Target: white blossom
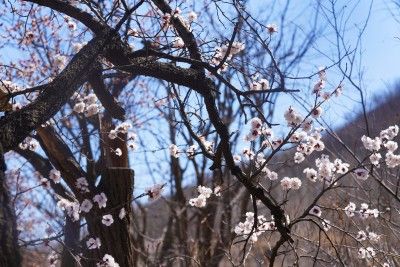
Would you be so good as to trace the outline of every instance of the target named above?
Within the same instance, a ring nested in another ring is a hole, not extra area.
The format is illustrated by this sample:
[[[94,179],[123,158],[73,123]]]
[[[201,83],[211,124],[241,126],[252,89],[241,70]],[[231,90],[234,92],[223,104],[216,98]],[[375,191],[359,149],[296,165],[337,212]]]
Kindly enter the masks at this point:
[[[146,192],[149,198],[153,200],[158,200],[156,199],[160,198],[161,194],[163,190],[163,185],[161,184],[154,184],[152,187],[146,188]]]
[[[174,144],[171,144],[169,147],[169,151],[171,156],[175,158],[178,158],[179,156],[180,151],[178,147]]]
[[[89,187],[89,185],[85,177],[81,177],[76,180],[75,185],[82,193],[85,193],[90,192]]]
[[[101,242],[100,238],[96,237],[97,238],[89,238],[86,242],[87,248],[90,249],[96,249],[101,247]]]
[[[111,214],[105,214],[107,215],[103,215],[102,218],[102,224],[107,225],[105,226],[110,226],[114,221],[114,220]]]
[[[73,108],[73,111],[77,113],[83,113],[85,109],[85,103],[83,102],[79,102],[75,104]]]
[[[353,202],[349,202],[349,203],[344,209],[345,212],[348,217],[353,217],[355,214],[356,206]]]
[[[87,213],[91,210],[93,206],[92,202],[88,199],[84,199],[81,204],[80,207],[80,211],[83,212]]]
[[[369,175],[369,173],[366,169],[362,168],[357,168],[359,169],[354,170],[354,173],[357,179],[363,180],[367,180]]]
[[[322,214],[321,208],[317,206],[314,206],[312,209],[311,207],[310,214],[314,215],[318,217],[320,217]]]
[[[104,192],[100,192],[102,193],[96,195],[93,197],[93,201],[97,203],[99,207],[100,208],[104,208],[106,207],[107,199],[107,198]]]
[[[61,179],[61,175],[60,171],[56,170],[57,169],[52,169],[49,174],[49,178],[55,182],[53,183],[60,183]]]
[[[271,24],[267,24],[266,27],[267,30],[269,34],[272,34],[278,32],[278,26],[276,24],[272,23]]]
[[[118,267],[120,266],[111,255],[107,254],[105,254],[101,262],[96,264],[97,267]]]

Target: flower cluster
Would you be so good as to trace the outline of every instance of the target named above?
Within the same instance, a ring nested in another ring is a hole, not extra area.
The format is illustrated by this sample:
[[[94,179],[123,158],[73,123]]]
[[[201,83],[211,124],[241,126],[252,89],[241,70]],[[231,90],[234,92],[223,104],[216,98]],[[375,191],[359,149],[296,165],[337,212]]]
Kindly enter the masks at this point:
[[[270,85],[268,80],[263,78],[262,78],[257,81],[255,79],[251,84],[250,90],[256,90],[254,91],[264,90],[268,90],[270,89]]]
[[[363,135],[361,138],[364,148],[372,152],[372,153],[369,157],[371,164],[377,167],[380,167],[380,160],[382,159],[382,155],[380,153],[381,149],[385,148],[387,150],[385,156],[385,162],[388,168],[394,168],[400,165],[400,155],[394,154],[398,147],[398,143],[392,140],[399,134],[399,128],[396,124],[395,126],[391,126],[384,130],[380,132],[379,136],[373,138]]]
[[[229,49],[229,45],[224,45],[215,49],[215,53],[211,61],[211,64],[218,66],[222,61],[225,57],[226,57],[226,62],[227,61],[231,60],[232,57],[240,52],[245,49],[245,45],[243,43],[237,42],[233,42],[231,46],[230,51]],[[227,69],[228,65],[225,61],[220,71],[224,71]],[[227,55],[228,51],[229,53],[227,57],[225,56]]]
[[[19,148],[23,150],[25,150],[27,149],[31,151],[35,151],[39,146],[39,142],[37,140],[30,137],[26,137],[24,141],[19,144]]]
[[[347,173],[350,165],[347,163],[341,162],[343,161],[339,159],[335,159],[332,163],[327,155],[322,154],[320,158],[316,159],[316,163],[317,171],[311,168],[307,168],[303,171],[308,179],[314,182],[318,180],[324,181],[328,184],[332,184],[335,180],[337,175],[343,175]]]
[[[258,138],[262,134],[263,124],[260,118],[255,117],[250,120],[249,123],[251,127],[249,132],[245,137],[245,141],[253,141]]]
[[[289,127],[295,127],[301,124],[304,119],[302,115],[301,115],[297,112],[290,106],[284,113],[284,117]]]
[[[244,222],[239,222],[239,224],[234,228],[234,232],[238,235],[239,235],[245,238],[249,238],[252,242],[256,242],[258,240],[258,236],[267,231],[272,231],[276,229],[274,220],[269,221],[262,215],[257,216],[256,222],[256,226],[255,223],[254,212],[247,212],[246,214],[246,218]]]
[[[369,240],[371,242],[378,242],[380,239],[380,235],[377,234],[373,232],[366,232],[362,230],[361,230],[355,235],[355,239],[360,242],[367,240]]]
[[[283,190],[287,190],[291,189],[296,190],[300,189],[300,188],[302,184],[301,180],[297,177],[290,178],[288,177],[284,177],[280,182],[283,189]]]
[[[101,262],[96,264],[97,267],[118,267],[120,266],[111,255],[107,254],[105,254]]]
[[[206,151],[206,152],[211,153],[213,153],[213,148],[214,144],[212,141],[208,141],[202,136],[199,137],[199,138],[202,145]],[[169,147],[169,153],[172,157],[177,158],[179,158],[180,154],[184,154],[185,153],[181,151],[177,145],[173,144],[172,143]],[[196,153],[197,148],[198,150],[198,145],[194,144],[192,145],[191,145],[186,149],[186,153],[189,159],[193,159]]]
[[[360,204],[360,208],[357,212],[356,208],[357,209],[356,205],[352,202],[350,202],[344,209],[345,213],[348,217],[352,217],[355,216],[356,213],[358,213],[361,219],[366,219],[370,217],[372,217],[377,218],[379,215],[379,210],[375,208],[376,209],[369,209],[369,205],[365,203]]]
[[[115,129],[110,130],[109,135],[108,133],[108,138],[112,140],[116,139],[120,133],[121,134],[123,135],[127,134],[127,146],[129,150],[134,151],[137,149],[137,143],[136,145],[137,135],[134,133],[129,131],[132,127],[132,126],[131,122],[125,121],[116,126]],[[122,155],[122,151],[120,148],[116,148],[114,152],[117,156],[121,156]]]
[[[361,259],[370,259],[374,257],[375,257],[376,253],[373,247],[366,247],[368,248],[361,247],[358,251],[358,257]]]
[[[81,177],[77,179],[75,184],[76,188],[78,188],[79,189],[81,193],[88,193],[90,192],[89,188],[89,184],[85,177]]]
[[[200,208],[206,206],[206,202],[208,198],[210,198],[213,193],[217,196],[220,196],[221,192],[221,189],[218,185],[214,190],[214,192],[212,189],[205,186],[203,186],[199,185],[197,189],[197,190],[199,194],[196,198],[192,198],[189,200],[189,204],[192,206]]]
[[[83,96],[76,92],[75,92],[72,98],[76,101],[76,102],[73,108],[73,111],[79,114],[79,113],[83,113],[88,117],[90,117],[94,115],[99,113],[100,109],[100,107],[98,103],[97,105],[98,100],[96,95],[92,93],[88,94],[88,95],[83,97]]]
[[[57,206],[61,208],[62,210],[66,211],[67,215],[72,219],[70,220],[74,221],[74,222],[79,220],[79,216],[80,206],[78,202],[73,202],[63,198],[62,198],[57,202]]]

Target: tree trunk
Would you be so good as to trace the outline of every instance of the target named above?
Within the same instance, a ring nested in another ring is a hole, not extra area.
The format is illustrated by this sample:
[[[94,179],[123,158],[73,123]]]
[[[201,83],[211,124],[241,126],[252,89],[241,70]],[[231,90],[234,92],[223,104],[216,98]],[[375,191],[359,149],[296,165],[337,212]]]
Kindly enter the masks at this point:
[[[3,149],[0,143],[0,266],[14,267],[21,266],[21,259],[17,242],[17,238],[18,236],[16,228],[16,221],[15,214],[13,209],[10,205],[9,197],[7,189],[5,185],[5,176],[4,172],[6,168],[4,159],[3,154]]]
[[[96,213],[91,216],[86,218],[88,223],[88,229],[90,237],[98,237],[101,241],[101,245],[100,249],[90,250],[88,255],[93,259],[100,259],[106,254],[113,256],[116,262],[121,266],[135,266],[135,260],[133,242],[133,237],[130,229],[132,218],[132,209],[131,205],[133,189],[133,171],[128,168],[115,167],[113,168],[110,167],[103,172],[99,188],[100,192],[104,192],[108,199],[106,209],[96,209]],[[104,214],[112,214],[114,221],[109,227],[101,223],[101,219]],[[119,213],[122,207],[126,212],[126,216],[122,219],[119,218]],[[89,261],[83,266],[96,266],[96,261]]]
[[[61,257],[61,267],[75,267],[79,266],[76,257],[78,250],[79,241],[80,233],[80,220],[74,222],[67,216],[66,215],[66,220],[64,228],[64,245]]]

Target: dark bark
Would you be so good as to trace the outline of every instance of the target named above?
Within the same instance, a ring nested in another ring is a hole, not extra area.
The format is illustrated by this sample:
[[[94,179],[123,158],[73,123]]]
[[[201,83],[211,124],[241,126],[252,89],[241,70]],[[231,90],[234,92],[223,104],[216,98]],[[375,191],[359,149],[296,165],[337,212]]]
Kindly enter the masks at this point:
[[[130,231],[130,227],[132,219],[132,209],[131,205],[133,188],[133,171],[127,168],[107,168],[103,173],[99,190],[105,193],[108,199],[106,208],[100,210],[96,208],[93,214],[86,217],[88,224],[88,229],[90,237],[98,237],[102,240],[100,249],[92,250],[88,251],[88,257],[94,260],[85,261],[84,266],[96,266],[96,263],[106,254],[113,256],[117,263],[121,266],[135,266],[135,258],[132,233]],[[114,221],[112,225],[108,226],[101,223],[101,217],[106,214],[112,214]],[[125,208],[127,215],[121,220],[118,216],[121,208]]]
[[[9,194],[5,184],[5,175],[4,173],[6,168],[4,159],[3,150],[1,143],[0,144],[0,266],[15,267],[21,266],[21,259],[18,246],[17,241],[18,234],[16,228],[16,223],[15,214],[13,209],[10,204]]]
[[[94,92],[100,101],[102,105],[110,115],[114,118],[121,120],[125,120],[125,111],[119,104],[112,94],[107,89],[102,78],[102,68],[100,62],[96,67],[93,72],[89,77],[89,82],[92,86]]]
[[[73,222],[67,215],[66,218],[65,225],[63,230],[64,232],[64,245],[63,250],[61,256],[61,267],[79,267],[78,263],[75,257],[78,253],[79,246],[80,228],[80,220]]]
[[[38,139],[42,147],[50,161],[56,169],[60,171],[62,175],[64,181],[68,184],[69,188],[73,191],[78,200],[82,200],[84,196],[83,197],[76,188],[75,183],[78,178],[82,177],[86,177],[86,174],[74,157],[72,152],[68,146],[64,142],[58,134],[49,126],[47,127],[41,127],[37,129]],[[95,189],[93,185],[89,185],[91,190]]]
[[[106,45],[111,39],[111,33],[104,34],[93,39],[84,47],[74,57],[64,70],[50,83],[35,87],[35,91],[41,92],[36,100],[22,109],[17,111],[12,112],[0,118],[0,142],[3,144],[4,152],[14,148],[32,131],[55,115],[74,93],[76,89],[84,83],[87,79],[88,74],[92,71],[96,59],[104,49]]]

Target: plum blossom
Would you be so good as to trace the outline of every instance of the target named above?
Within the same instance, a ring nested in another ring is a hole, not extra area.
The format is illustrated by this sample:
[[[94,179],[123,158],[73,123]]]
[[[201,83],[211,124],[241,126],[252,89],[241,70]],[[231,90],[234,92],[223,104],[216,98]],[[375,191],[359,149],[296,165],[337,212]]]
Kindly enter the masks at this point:
[[[96,264],[97,267],[118,267],[120,266],[111,255],[107,254],[105,254],[101,262]]]
[[[116,148],[114,152],[116,156],[121,156],[122,154],[122,150],[120,148]]]
[[[199,196],[195,198],[191,198],[189,201],[189,204],[192,206],[196,207],[201,208],[206,206],[206,198],[205,196],[200,194]]]
[[[267,24],[266,27],[267,30],[269,34],[272,34],[278,32],[278,26],[276,24],[272,23],[271,24]]]
[[[296,177],[291,178],[287,177],[283,177],[281,181],[281,185],[283,189],[283,190],[287,190],[291,189],[296,190],[300,189],[302,183],[300,179]]]
[[[85,109],[85,103],[83,102],[79,102],[75,104],[73,108],[73,111],[79,114],[79,113],[83,113]]]
[[[94,237],[90,238],[86,241],[87,248],[90,249],[96,249],[101,247],[101,242],[100,238],[97,237],[93,238]]]
[[[145,189],[146,192],[150,200],[156,200],[161,197],[161,194],[163,190],[164,186],[163,184],[154,184],[154,185],[150,187]]]
[[[360,230],[355,237],[356,240],[360,242],[366,240],[367,238],[367,234],[364,232],[366,231]]]
[[[80,211],[83,212],[87,213],[91,210],[93,206],[92,202],[88,199],[84,199],[81,204],[80,207]]]
[[[57,206],[58,206],[63,210],[65,210],[67,214],[71,219],[73,221],[78,221],[79,219],[79,212],[80,206],[78,202],[73,202],[63,198],[62,198],[57,202]]]
[[[307,168],[303,170],[303,173],[305,173],[307,179],[308,179],[313,182],[316,182],[317,180],[317,171],[315,169],[309,168]]]
[[[363,180],[367,180],[367,179],[369,175],[369,171],[365,170],[367,169],[361,168],[357,168],[359,169],[354,170],[354,173],[357,179]]]
[[[197,20],[198,16],[198,14],[196,12],[192,11],[190,13],[189,11],[188,18],[189,22],[193,22]]]
[[[215,52],[213,57],[211,61],[211,64],[218,66],[225,57],[228,52],[229,46],[227,45],[223,45],[223,46],[215,48]],[[237,42],[233,42],[231,46],[231,48],[228,55],[226,59],[228,62],[232,57],[232,56],[237,54],[243,50],[245,49],[245,45],[243,43]],[[226,65],[223,67],[227,67],[227,65]]]
[[[212,189],[205,186],[198,185],[197,190],[199,194],[198,196],[189,200],[189,205],[200,208],[206,206],[206,203],[207,199],[211,197],[211,196],[213,192],[216,196],[220,195],[220,187],[216,187],[216,191],[215,189],[214,193]]]
[[[217,196],[221,196],[221,194],[222,188],[220,186],[216,186],[213,191],[213,193]]]
[[[385,148],[388,148],[386,149],[390,152],[395,152],[393,151],[397,150],[398,146],[398,143],[394,141],[389,141],[384,144]]]
[[[244,222],[240,222],[235,226],[234,231],[237,235],[247,239],[250,235],[250,239],[252,242],[256,242],[258,240],[258,236],[267,231],[272,231],[276,229],[274,220],[268,221],[263,215],[259,215],[257,218],[257,228],[255,227],[254,222],[255,221],[254,214],[253,212],[247,212],[246,214],[246,218]]]
[[[85,113],[86,117],[90,117],[99,113],[100,109],[99,111],[99,107],[95,102],[94,104],[90,104],[90,105],[86,107],[86,109]]]
[[[344,209],[345,212],[348,217],[353,217],[355,214],[356,209],[356,205],[352,202],[349,202],[349,203]]]
[[[288,125],[288,126],[293,127],[299,125],[300,125],[303,120],[303,117],[299,114],[291,107],[290,107],[285,111],[284,116],[284,117]]]
[[[366,247],[368,248],[361,247],[360,249],[359,247],[358,253],[358,257],[361,259],[366,259],[364,258],[369,259],[375,257],[376,253],[374,249],[371,247]]]
[[[381,131],[380,134],[380,139],[383,141],[388,141],[392,140],[398,135],[399,131],[399,127],[396,125],[392,126],[391,126],[386,129]]]
[[[321,224],[323,228],[324,231],[326,231],[330,230],[331,226],[331,222],[329,220],[323,219],[321,222]]]
[[[316,119],[320,117],[322,113],[322,108],[320,107],[315,108],[313,111],[312,109],[311,116]]]
[[[320,207],[316,206],[315,205],[312,209],[311,207],[310,214],[311,214],[318,217],[321,217],[322,213],[322,211]]]
[[[86,193],[90,192],[89,187],[88,181],[87,181],[85,177],[81,177],[76,180],[75,185],[82,193]]]
[[[178,158],[179,156],[180,151],[178,147],[174,144],[171,144],[169,147],[169,151],[171,156],[175,158]]]
[[[49,178],[55,182],[53,183],[60,183],[61,179],[61,175],[60,171],[56,170],[57,169],[52,169],[49,174]]]
[[[50,267],[56,267],[58,262],[58,256],[56,252],[54,251],[52,251],[48,257],[49,258],[47,258],[50,265]]]
[[[110,130],[110,131],[108,135],[108,138],[112,140],[117,138],[118,134],[118,132],[114,129]]]
[[[106,207],[107,199],[107,198],[104,192],[101,192],[101,193],[94,196],[93,198],[93,202],[96,202],[98,204],[99,208],[104,208]]]
[[[378,151],[381,147],[382,142],[380,138],[378,137],[376,137],[373,139],[367,136],[363,135],[361,138],[361,140],[365,148],[370,151]]]
[[[305,159],[305,157],[303,153],[297,152],[296,152],[294,156],[294,162],[298,164],[304,161]]]
[[[173,41],[172,43],[172,47],[177,48],[183,48],[185,44],[182,38],[181,37],[176,37]]]
[[[103,215],[102,218],[102,224],[107,225],[105,226],[110,226],[114,221],[113,216],[110,214],[105,214],[107,215]]]
[[[374,154],[371,154],[369,158],[372,164],[376,166],[379,166],[379,163],[382,157],[381,154],[377,153],[372,153]]]

